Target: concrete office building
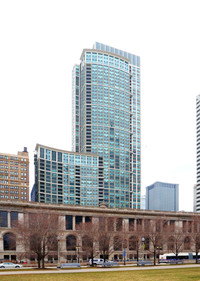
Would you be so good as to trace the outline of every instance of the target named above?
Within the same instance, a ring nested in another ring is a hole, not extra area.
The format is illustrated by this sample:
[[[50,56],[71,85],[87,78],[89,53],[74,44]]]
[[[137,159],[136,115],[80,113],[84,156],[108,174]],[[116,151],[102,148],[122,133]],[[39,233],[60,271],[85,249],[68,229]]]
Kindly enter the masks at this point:
[[[195,191],[194,196],[194,210],[198,212],[200,211],[200,96],[199,94],[196,98],[196,168],[197,180],[194,191]]]
[[[20,200],[27,201],[29,200],[29,157],[26,146],[23,151],[18,153],[17,155],[4,153],[0,153],[0,200],[8,200],[8,199],[16,201]]]
[[[81,153],[92,153],[99,156],[99,163],[103,163],[103,167],[98,170],[103,174],[103,178],[99,177],[98,187],[98,195],[99,205],[103,202],[108,206],[114,208],[140,208],[141,173],[140,158],[141,145],[140,144],[140,57],[134,55],[100,43],[95,43],[92,49],[84,49],[81,55],[81,59],[80,65],[75,65],[73,71],[73,129],[72,133],[73,139],[72,143],[73,151]]]
[[[178,184],[174,184],[159,182],[155,182],[155,183],[147,187],[146,188],[146,209],[149,210],[174,211],[178,211],[179,209],[179,186]]]

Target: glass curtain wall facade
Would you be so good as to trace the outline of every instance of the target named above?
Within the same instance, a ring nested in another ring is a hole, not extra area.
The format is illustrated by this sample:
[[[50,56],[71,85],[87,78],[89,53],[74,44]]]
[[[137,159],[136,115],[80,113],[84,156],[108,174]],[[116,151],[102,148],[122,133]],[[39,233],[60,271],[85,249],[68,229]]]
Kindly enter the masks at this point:
[[[141,170],[140,163],[140,153],[141,149],[140,142],[140,57],[131,54],[99,43],[95,43],[93,49],[86,49],[82,52],[80,65],[73,68],[73,119],[77,122],[73,126],[73,150],[77,152],[92,153],[99,155],[99,164],[104,166],[99,171],[99,203],[105,202],[108,207],[125,208],[140,208]]]
[[[71,152],[56,149],[37,144],[34,162],[35,164],[35,182],[32,197],[34,197],[36,202],[73,205],[92,206],[98,206],[99,204],[98,174],[99,164],[99,159],[97,155]]]
[[[196,144],[196,154],[197,152],[196,161],[197,161],[196,163],[197,181],[196,185],[195,186],[195,190],[194,197],[195,195],[194,202],[194,211],[199,212],[200,212],[200,96],[199,94],[196,98],[196,137],[197,135]]]
[[[79,133],[80,125],[80,112],[79,93],[79,66],[75,66],[72,73],[72,145],[73,151],[79,152],[79,147],[80,139],[79,141],[80,131]]]
[[[155,182],[155,183],[147,187],[146,188],[146,210],[154,210],[169,211],[173,211],[177,212],[179,209],[179,185],[177,184],[166,183],[160,182]]]

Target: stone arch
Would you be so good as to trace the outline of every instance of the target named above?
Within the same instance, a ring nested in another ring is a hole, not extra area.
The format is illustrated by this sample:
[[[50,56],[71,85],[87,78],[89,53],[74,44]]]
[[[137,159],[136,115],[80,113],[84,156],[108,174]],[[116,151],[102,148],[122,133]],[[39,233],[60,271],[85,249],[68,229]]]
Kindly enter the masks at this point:
[[[129,239],[129,250],[137,250],[137,245],[138,241],[136,240],[138,240],[136,236],[130,236]]]
[[[115,245],[113,245],[114,251],[122,251],[122,240],[120,236],[115,236],[113,240],[113,244]]]
[[[5,251],[8,250],[8,251],[10,250],[15,251],[16,249],[16,237],[13,233],[9,232],[7,234],[6,232],[3,236],[3,246]]]

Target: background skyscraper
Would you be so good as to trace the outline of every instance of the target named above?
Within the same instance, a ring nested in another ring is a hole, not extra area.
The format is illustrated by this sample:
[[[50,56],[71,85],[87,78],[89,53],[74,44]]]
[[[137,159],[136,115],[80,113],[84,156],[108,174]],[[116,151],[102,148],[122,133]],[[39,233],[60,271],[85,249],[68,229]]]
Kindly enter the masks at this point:
[[[92,49],[84,49],[82,53],[80,65],[75,65],[73,71],[73,108],[72,143],[73,151],[77,152],[98,154],[99,158],[99,166],[99,195],[98,193],[99,203],[104,202],[110,207],[125,208],[140,208],[141,173],[140,158],[141,145],[140,144],[140,58],[134,55],[100,43],[95,43]]]
[[[179,186],[178,184],[174,184],[159,182],[155,182],[155,183],[147,187],[146,188],[146,209],[149,210],[153,210],[172,211],[178,211],[179,207]]]
[[[21,200],[24,201],[28,201],[29,199],[29,155],[26,147],[25,146],[23,151],[18,151],[18,154],[16,155],[4,153],[0,153],[0,200],[12,200],[17,201]]]

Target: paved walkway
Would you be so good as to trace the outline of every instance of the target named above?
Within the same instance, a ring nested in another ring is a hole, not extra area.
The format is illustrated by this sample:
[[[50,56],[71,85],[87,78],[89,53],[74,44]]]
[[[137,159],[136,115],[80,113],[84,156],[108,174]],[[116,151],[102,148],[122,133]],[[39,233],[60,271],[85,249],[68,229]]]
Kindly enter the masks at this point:
[[[8,275],[35,274],[50,274],[77,273],[99,272],[103,272],[120,271],[125,271],[144,270],[157,270],[168,269],[187,268],[200,267],[200,264],[193,264],[191,265],[183,265],[161,266],[133,267],[110,268],[95,268],[90,269],[90,268],[85,269],[57,270],[37,270],[25,271],[27,270],[22,271],[16,270],[10,271],[0,270],[0,276],[3,275]]]

